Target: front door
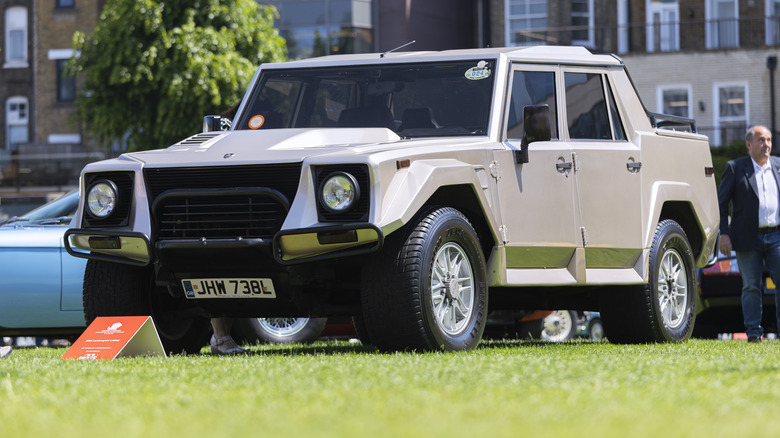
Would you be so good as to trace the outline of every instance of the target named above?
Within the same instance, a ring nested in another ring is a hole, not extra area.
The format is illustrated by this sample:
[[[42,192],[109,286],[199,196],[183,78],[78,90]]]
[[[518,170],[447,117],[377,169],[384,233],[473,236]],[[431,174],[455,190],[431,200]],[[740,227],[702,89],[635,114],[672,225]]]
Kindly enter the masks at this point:
[[[523,132],[523,107],[529,105],[549,105],[553,140],[532,143],[528,148],[529,161],[519,165],[509,158],[502,164],[502,176],[498,183],[499,195],[501,199],[501,212],[506,242],[506,265],[507,269],[564,268],[568,266],[579,244],[575,221],[574,177],[571,164],[572,152],[570,145],[559,140],[558,98],[556,75],[557,68],[537,66],[515,66],[512,72],[511,94],[507,114],[507,142],[510,149],[519,150]]]

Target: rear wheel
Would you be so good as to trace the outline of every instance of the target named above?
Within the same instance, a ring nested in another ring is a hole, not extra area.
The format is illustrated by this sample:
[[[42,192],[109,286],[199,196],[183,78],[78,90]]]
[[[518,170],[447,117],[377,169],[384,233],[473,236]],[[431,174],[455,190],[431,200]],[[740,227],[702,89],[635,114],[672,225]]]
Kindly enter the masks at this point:
[[[487,294],[485,261],[476,232],[462,213],[450,207],[432,207],[418,214],[408,227],[398,231],[387,240],[382,252],[369,263],[363,274],[363,315],[368,337],[380,350],[435,350],[456,351],[474,349],[481,339],[487,316]]]
[[[88,260],[85,270],[83,288],[83,303],[85,320],[88,326],[97,316],[152,316],[156,329],[166,351],[170,353],[197,353],[207,343],[210,331],[209,319],[195,316],[193,309],[182,300],[170,296],[165,289],[154,287],[152,267],[141,267],[95,260]]]
[[[604,292],[600,299],[601,313],[606,335],[611,342],[622,343],[679,342],[689,339],[695,322],[696,284],[693,254],[686,235],[682,228],[674,220],[664,220],[658,224],[652,245],[649,260],[649,280],[647,284],[615,292]]]

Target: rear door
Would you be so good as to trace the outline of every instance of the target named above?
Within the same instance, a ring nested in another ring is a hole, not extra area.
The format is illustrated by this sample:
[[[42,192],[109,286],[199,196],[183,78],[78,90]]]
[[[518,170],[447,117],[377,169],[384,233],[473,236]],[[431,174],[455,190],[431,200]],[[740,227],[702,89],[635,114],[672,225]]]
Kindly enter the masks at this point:
[[[575,191],[581,218],[581,232],[585,249],[586,267],[589,273],[588,282],[594,282],[595,269],[606,268],[632,268],[641,254],[643,243],[642,229],[641,164],[640,148],[626,138],[623,122],[615,103],[614,94],[603,68],[572,68],[564,68],[566,128],[564,134],[571,146],[574,156],[576,183]]]

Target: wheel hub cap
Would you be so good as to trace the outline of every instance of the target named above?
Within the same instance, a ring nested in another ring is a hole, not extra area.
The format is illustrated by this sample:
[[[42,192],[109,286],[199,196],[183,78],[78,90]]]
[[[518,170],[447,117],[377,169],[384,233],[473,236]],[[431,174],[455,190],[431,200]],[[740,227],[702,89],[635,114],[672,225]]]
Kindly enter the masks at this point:
[[[441,330],[450,335],[458,335],[466,329],[472,316],[474,304],[474,280],[471,265],[465,252],[459,245],[453,242],[449,242],[438,249],[435,256],[431,279],[432,302],[435,322]]]
[[[664,252],[659,268],[657,284],[657,297],[664,325],[670,328],[676,328],[682,325],[686,318],[686,312],[688,300],[688,276],[681,256],[675,249],[669,249]]]

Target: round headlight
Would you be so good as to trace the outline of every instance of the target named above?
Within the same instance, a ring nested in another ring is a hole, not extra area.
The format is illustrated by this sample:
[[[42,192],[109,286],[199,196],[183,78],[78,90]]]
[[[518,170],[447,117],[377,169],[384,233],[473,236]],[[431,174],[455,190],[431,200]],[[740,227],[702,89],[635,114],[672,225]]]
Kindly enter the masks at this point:
[[[359,197],[359,187],[355,178],[351,174],[344,172],[336,172],[326,177],[320,187],[320,202],[323,207],[328,210],[335,213],[345,212],[352,207]]]
[[[86,201],[88,213],[96,218],[103,219],[111,215],[117,204],[117,200],[118,196],[117,189],[114,183],[106,180],[102,180],[95,183],[89,188]]]

